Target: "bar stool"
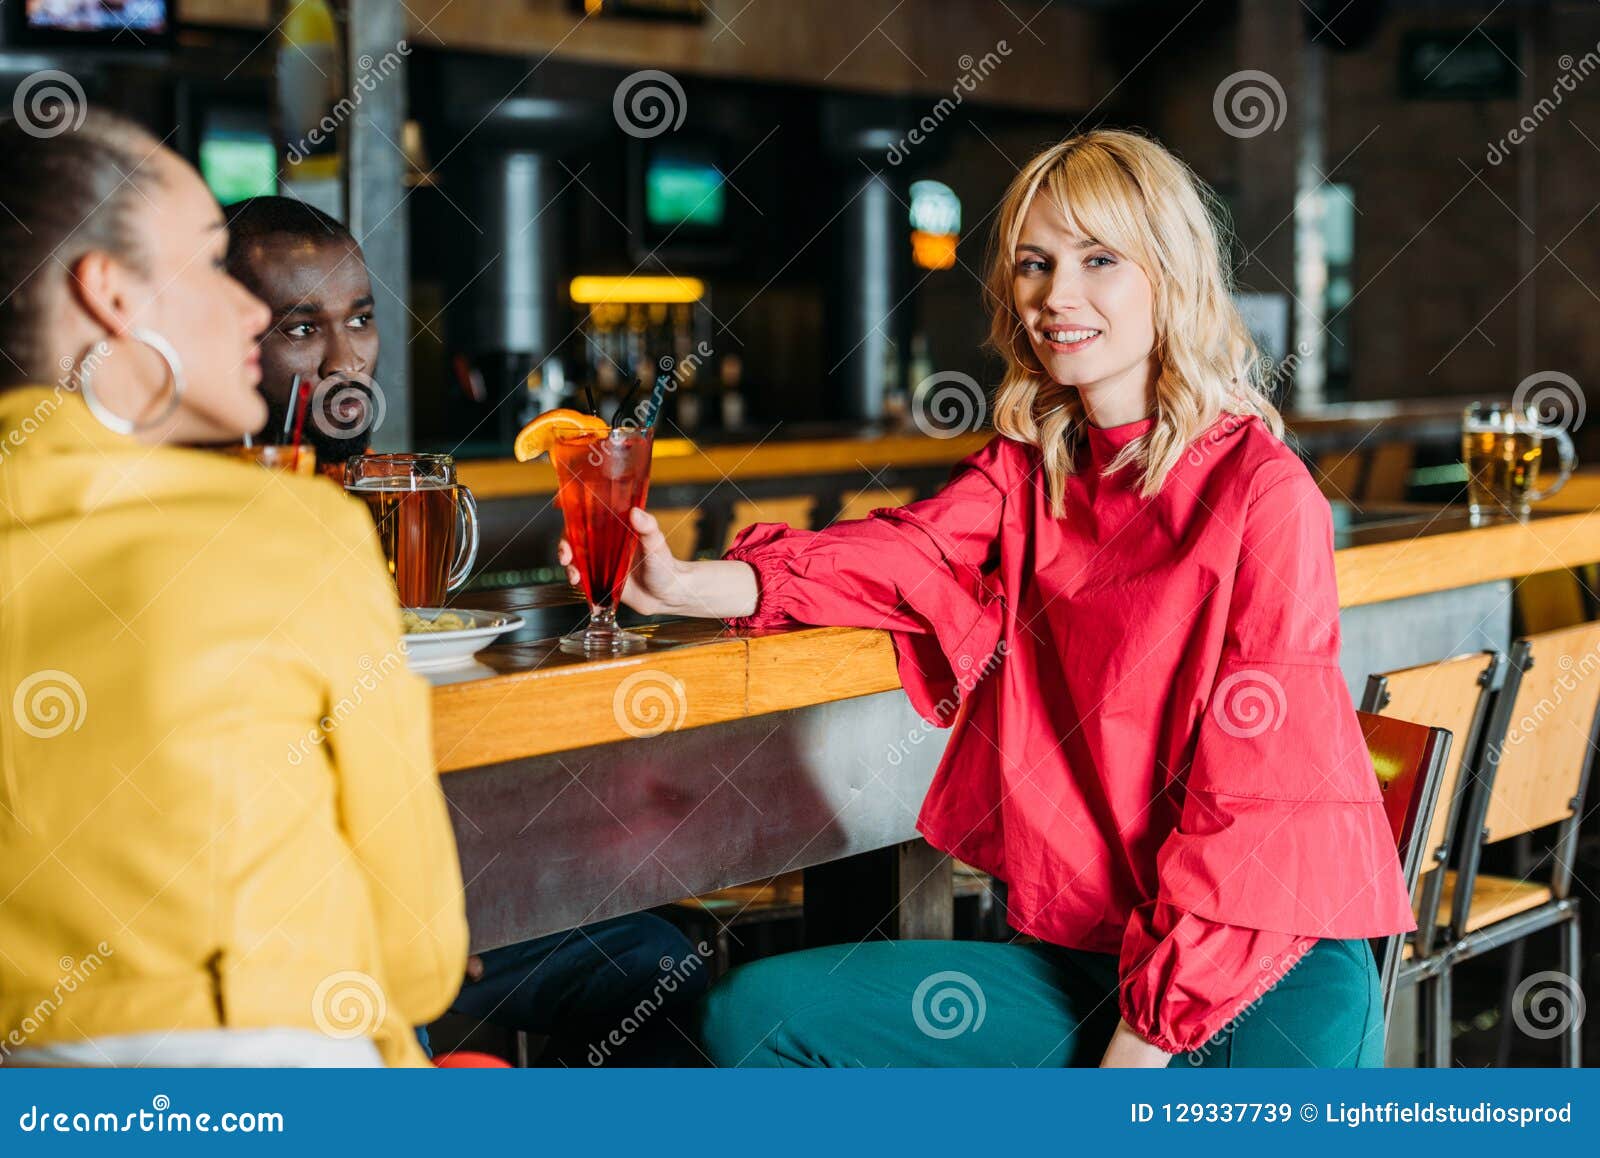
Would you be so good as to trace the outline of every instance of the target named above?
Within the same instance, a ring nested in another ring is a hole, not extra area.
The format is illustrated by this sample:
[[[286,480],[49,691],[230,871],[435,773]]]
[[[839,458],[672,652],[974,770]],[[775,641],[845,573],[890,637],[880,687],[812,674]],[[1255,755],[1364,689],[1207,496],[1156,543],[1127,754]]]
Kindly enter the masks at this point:
[[[1600,728],[1600,622],[1526,637],[1513,644],[1506,687],[1497,698],[1489,734],[1503,737],[1500,743],[1488,743],[1472,786],[1458,867],[1445,877],[1442,904],[1449,914],[1445,967],[1438,980],[1448,1009],[1450,972],[1456,963],[1517,942],[1547,928],[1559,929],[1559,965],[1572,991],[1556,1001],[1569,1014],[1582,998],[1578,898],[1571,895],[1572,869],[1583,802]],[[1484,848],[1553,825],[1557,827],[1548,882],[1481,873],[1480,866]],[[1563,1066],[1580,1065],[1582,1019],[1573,1015],[1558,1027]],[[1449,1064],[1448,1040],[1441,1064]]]
[[[1509,664],[1500,652],[1475,652],[1436,662],[1369,676],[1361,706],[1363,712],[1447,729],[1456,738],[1441,772],[1435,803],[1418,847],[1422,876],[1407,878],[1417,916],[1418,932],[1405,940],[1394,963],[1393,988],[1417,984],[1423,1002],[1424,1052],[1429,1065],[1448,1045],[1449,1011],[1435,980],[1445,965],[1437,927],[1445,875],[1454,833],[1459,826],[1471,768],[1486,739],[1496,695],[1503,689]]]
[[[778,522],[809,530],[817,500],[814,496],[803,495],[756,499],[742,499],[734,502],[723,549],[728,548],[739,531],[752,524],[763,522]]]
[[[702,513],[700,508],[683,508],[652,509],[651,513],[658,520],[673,555],[681,559],[694,559],[698,546]]]
[[[1407,888],[1414,892],[1427,850],[1427,840],[1451,745],[1451,733],[1444,729],[1361,711],[1358,716],[1382,793],[1385,810],[1391,825]],[[1396,987],[1404,933],[1373,939],[1374,954],[1378,959],[1385,1023],[1388,1019]]]
[[[872,510],[880,508],[894,508],[906,505],[915,500],[916,492],[914,487],[874,488],[843,492],[840,497],[840,509],[834,521],[856,520],[868,517]]]
[[[706,939],[701,934],[714,938],[716,949],[713,959],[713,977],[719,977],[728,969],[732,956],[732,940],[736,939],[735,927],[770,924],[785,921],[799,921],[803,915],[803,873],[795,871],[764,881],[726,888],[675,902],[673,907],[692,929],[696,940]]]
[[[1365,466],[1364,459],[1358,450],[1325,452],[1317,457],[1313,473],[1322,494],[1331,501],[1355,502],[1361,485]]]
[[[1587,585],[1575,570],[1564,569],[1537,573],[1522,577],[1517,583],[1513,595],[1513,603],[1518,631],[1523,634],[1533,634],[1578,625],[1590,618],[1585,596]]]
[[[1376,445],[1371,453],[1361,498],[1364,503],[1398,503],[1405,501],[1415,457],[1415,445],[1409,442],[1391,442]]]

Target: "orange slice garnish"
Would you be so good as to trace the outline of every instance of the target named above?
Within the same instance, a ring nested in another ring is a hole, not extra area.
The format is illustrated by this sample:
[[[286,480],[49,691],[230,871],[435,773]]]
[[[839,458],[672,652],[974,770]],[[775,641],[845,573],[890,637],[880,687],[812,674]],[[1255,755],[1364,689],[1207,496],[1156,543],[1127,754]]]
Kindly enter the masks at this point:
[[[566,408],[544,412],[525,425],[516,437],[513,450],[517,461],[526,462],[547,453],[559,439],[589,434],[603,436],[609,432],[610,426],[604,419]]]

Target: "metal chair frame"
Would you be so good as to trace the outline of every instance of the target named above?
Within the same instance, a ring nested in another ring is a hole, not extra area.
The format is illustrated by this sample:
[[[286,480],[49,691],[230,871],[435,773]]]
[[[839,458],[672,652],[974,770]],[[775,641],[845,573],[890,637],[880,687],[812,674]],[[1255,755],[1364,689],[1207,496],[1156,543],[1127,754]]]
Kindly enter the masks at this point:
[[[1402,985],[1418,985],[1423,999],[1422,1013],[1424,1061],[1429,1066],[1438,1064],[1437,1057],[1448,1054],[1449,984],[1438,980],[1448,967],[1438,925],[1445,875],[1468,802],[1470,785],[1477,779],[1476,769],[1486,746],[1495,746],[1510,718],[1499,719],[1497,732],[1494,709],[1513,670],[1504,652],[1485,652],[1485,666],[1477,678],[1480,690],[1467,734],[1461,738],[1461,769],[1447,801],[1441,802],[1447,810],[1447,820],[1438,843],[1431,849],[1418,848],[1417,852],[1431,863],[1418,895],[1418,876],[1407,875],[1407,886],[1417,898],[1418,930],[1410,936],[1414,955],[1409,961],[1403,959],[1398,942],[1389,963],[1393,975],[1384,974],[1386,1025],[1392,1010],[1394,995]],[[1362,711],[1380,715],[1390,702],[1389,684],[1392,673],[1370,675],[1362,699]],[[1457,938],[1447,935],[1446,942],[1453,943]]]
[[[1467,961],[1548,928],[1561,928],[1560,962],[1574,985],[1581,985],[1582,958],[1579,937],[1579,901],[1571,893],[1579,824],[1600,737],[1600,706],[1590,722],[1587,753],[1568,812],[1557,824],[1554,870],[1550,874],[1550,901],[1469,932],[1465,931],[1489,834],[1485,827],[1499,771],[1499,754],[1516,709],[1523,674],[1532,668],[1534,639],[1512,644],[1504,682],[1494,697],[1493,709],[1470,768],[1462,765],[1462,818],[1456,838],[1456,892],[1444,925],[1438,924],[1438,896],[1434,896],[1434,919],[1418,930],[1427,932],[1429,950],[1402,964],[1398,984],[1423,984],[1430,999],[1424,1005],[1424,1058],[1428,1064],[1447,1068],[1451,1063],[1451,972],[1459,961]],[[1575,1018],[1562,1032],[1562,1065],[1575,1068],[1582,1060],[1582,1024]],[[1437,873],[1438,892],[1443,890],[1443,873]]]
[[[1404,818],[1397,836],[1397,849],[1408,894],[1414,894],[1426,856],[1426,837],[1431,824],[1448,758],[1452,737],[1448,730],[1363,712],[1364,716],[1380,722],[1382,727],[1426,728],[1427,736],[1424,740]],[[1402,947],[1407,935],[1398,932],[1371,940],[1378,961],[1385,1025],[1389,1018],[1398,982]],[[1364,732],[1370,727],[1364,719]]]
[[[1600,710],[1599,706],[1590,722],[1588,752],[1579,773],[1578,788],[1568,803],[1570,813],[1558,822],[1550,901],[1477,930],[1465,932],[1484,850],[1491,834],[1485,828],[1499,766],[1500,742],[1485,743],[1471,788],[1458,859],[1456,890],[1441,952],[1431,958],[1437,1009],[1433,1018],[1432,1064],[1450,1066],[1451,972],[1455,965],[1552,927],[1561,927],[1560,956],[1562,968],[1575,986],[1581,985],[1581,953],[1578,898],[1571,894],[1572,864],[1576,851],[1582,807],[1600,739]],[[1524,673],[1533,667],[1533,641],[1522,639],[1513,644],[1504,688],[1496,698],[1488,735],[1503,740],[1516,710],[1517,693]],[[1561,1043],[1563,1066],[1574,1067],[1581,1065],[1581,1021],[1575,1017],[1564,1029]]]

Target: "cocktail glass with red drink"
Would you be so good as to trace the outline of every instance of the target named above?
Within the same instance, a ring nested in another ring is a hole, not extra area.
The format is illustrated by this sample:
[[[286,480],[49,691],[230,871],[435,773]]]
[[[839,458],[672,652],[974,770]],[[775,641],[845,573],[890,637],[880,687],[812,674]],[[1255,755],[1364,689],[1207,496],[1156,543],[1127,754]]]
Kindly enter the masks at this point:
[[[590,612],[587,624],[562,638],[561,649],[588,655],[617,653],[642,649],[647,644],[643,636],[621,629],[616,622],[617,606],[637,548],[637,535],[629,518],[634,507],[644,507],[649,483],[654,430],[617,427],[605,434],[587,433],[558,438],[549,451],[557,479],[557,501],[565,518],[565,534]]]

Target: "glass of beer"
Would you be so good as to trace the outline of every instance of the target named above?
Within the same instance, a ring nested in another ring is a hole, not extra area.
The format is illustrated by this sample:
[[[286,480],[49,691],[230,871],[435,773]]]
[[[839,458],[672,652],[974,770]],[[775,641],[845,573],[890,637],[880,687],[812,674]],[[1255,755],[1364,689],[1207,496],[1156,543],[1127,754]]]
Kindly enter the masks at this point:
[[[479,540],[477,510],[471,491],[457,482],[454,460],[447,454],[376,454],[350,457],[345,466],[345,490],[365,502],[377,528],[382,548],[403,608],[443,607],[447,594],[463,585],[476,559]]]
[[[1467,407],[1462,418],[1462,457],[1467,469],[1469,508],[1474,522],[1500,517],[1527,518],[1532,504],[1557,493],[1576,467],[1576,452],[1568,432],[1560,426],[1541,423],[1535,411],[1519,409],[1508,403],[1480,402]],[[1553,439],[1558,453],[1558,472],[1552,484],[1541,489],[1538,485],[1542,465],[1543,443]]]

